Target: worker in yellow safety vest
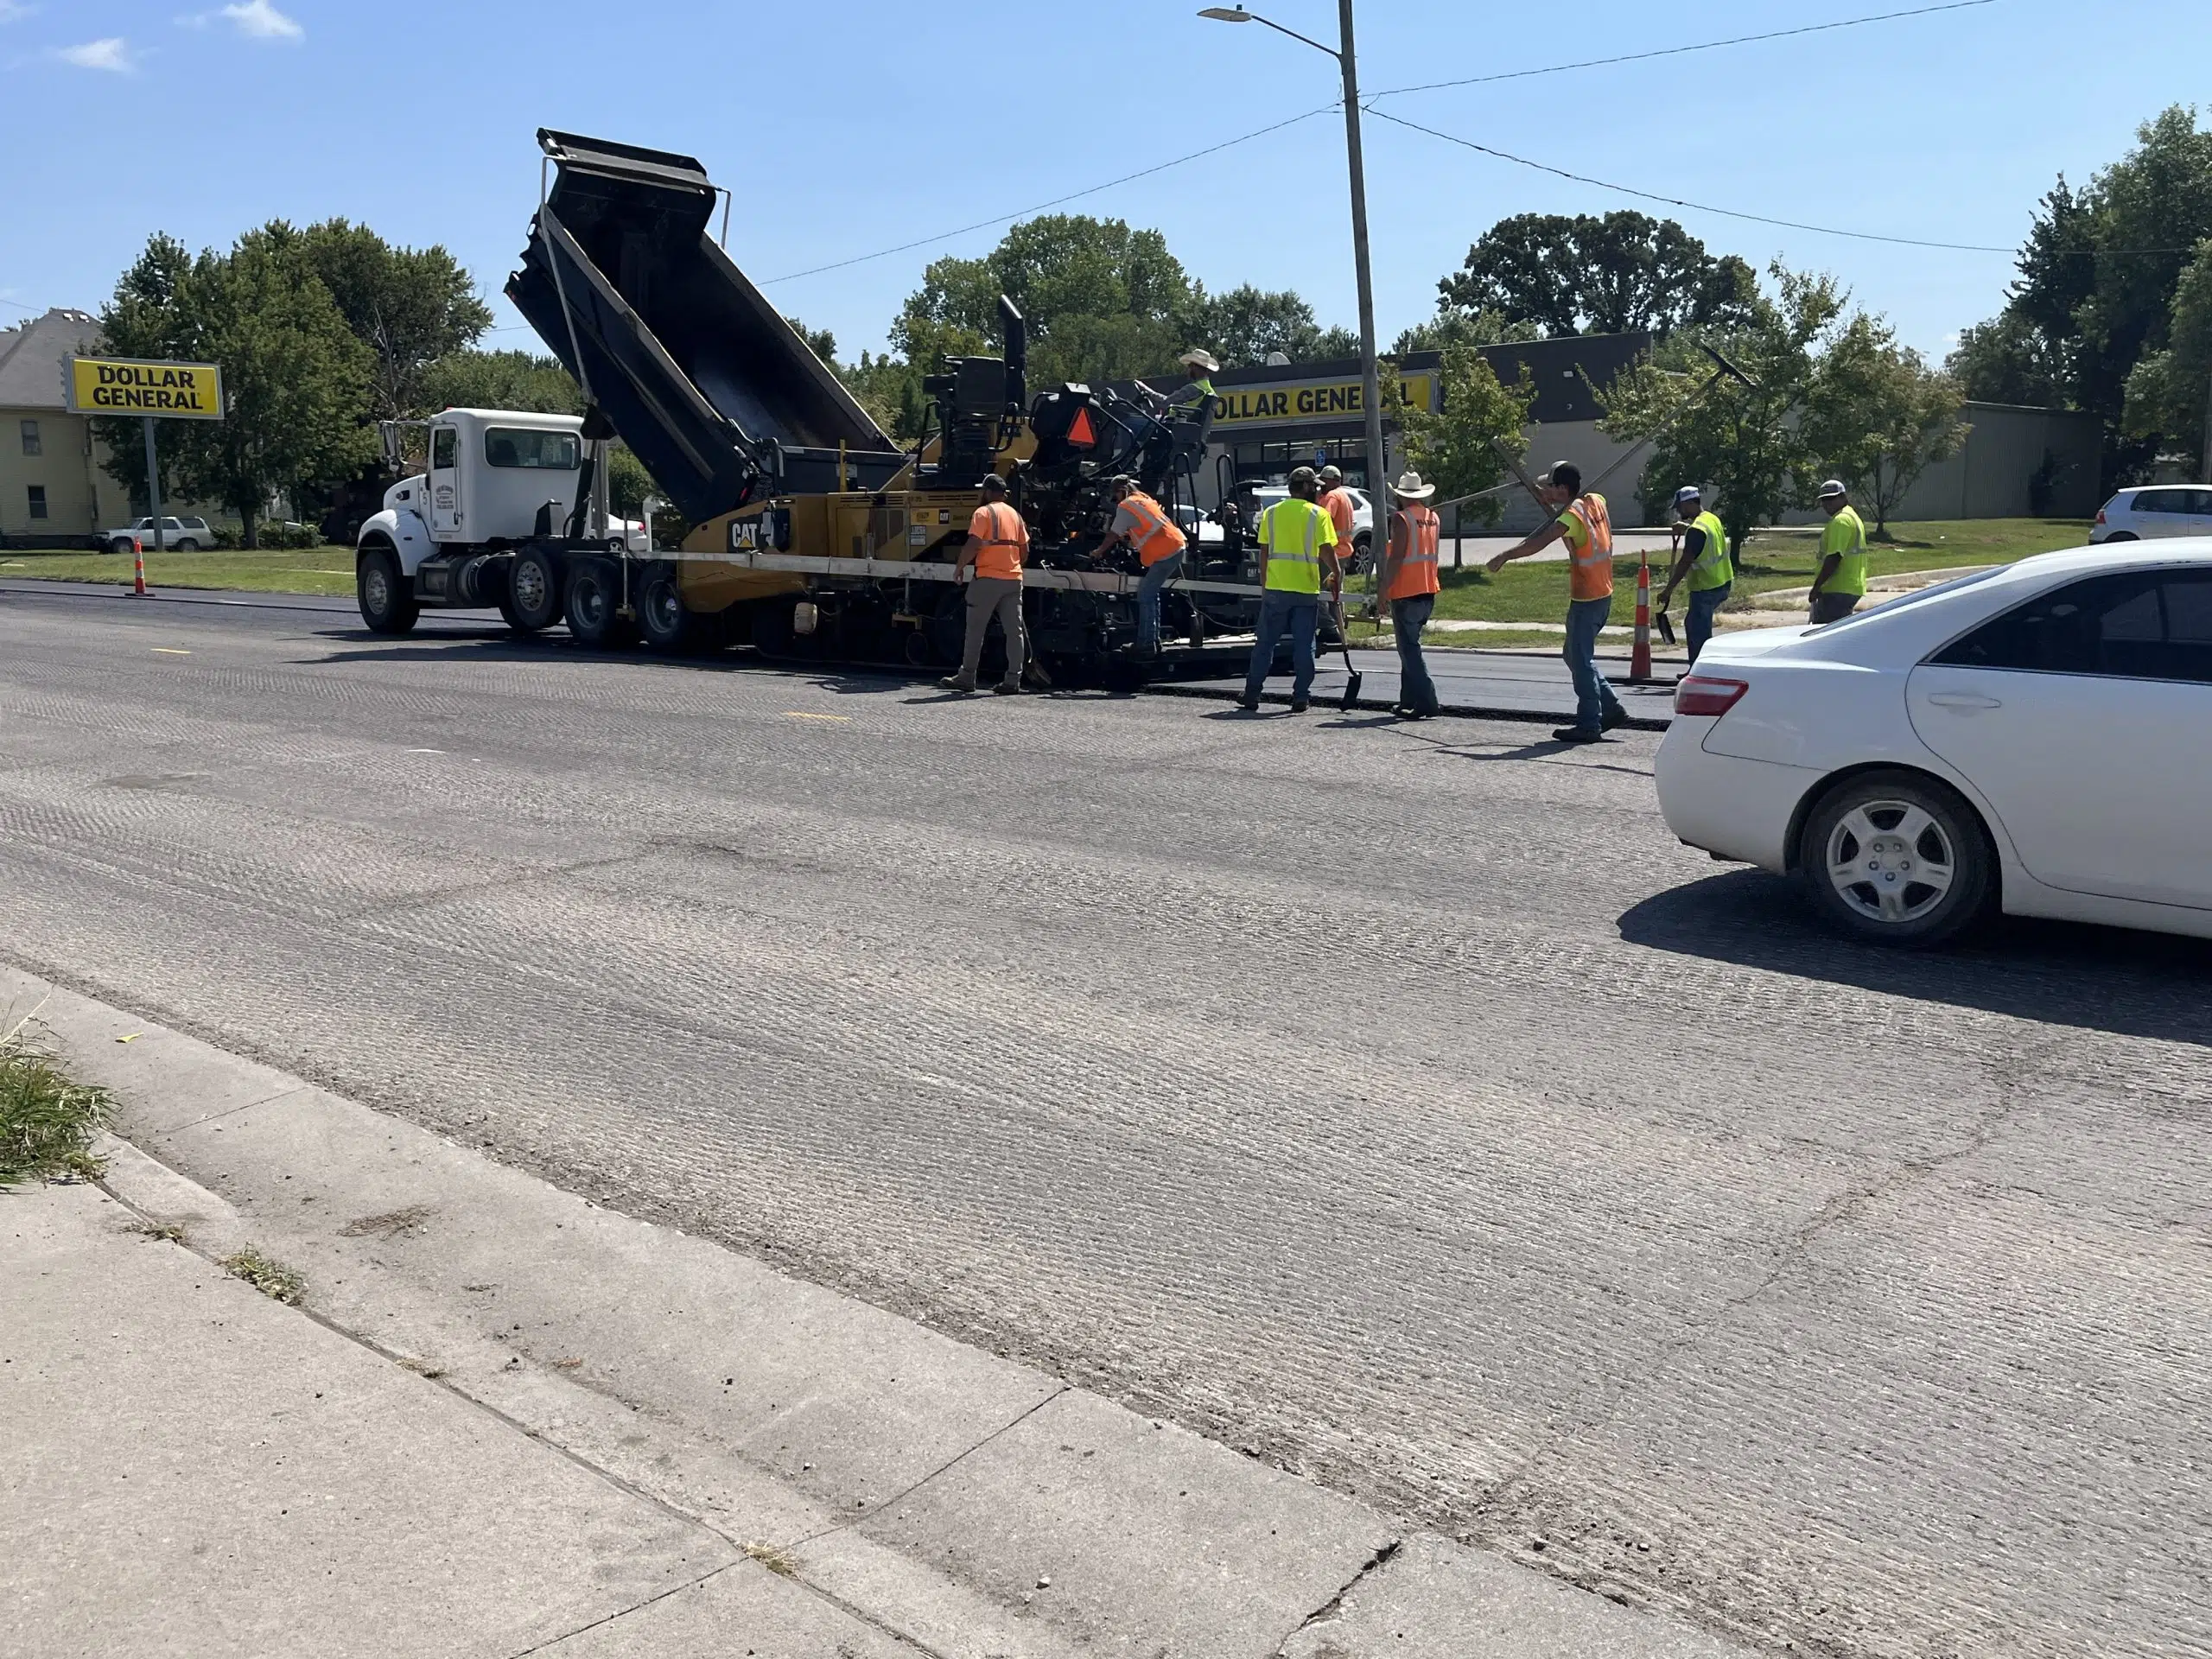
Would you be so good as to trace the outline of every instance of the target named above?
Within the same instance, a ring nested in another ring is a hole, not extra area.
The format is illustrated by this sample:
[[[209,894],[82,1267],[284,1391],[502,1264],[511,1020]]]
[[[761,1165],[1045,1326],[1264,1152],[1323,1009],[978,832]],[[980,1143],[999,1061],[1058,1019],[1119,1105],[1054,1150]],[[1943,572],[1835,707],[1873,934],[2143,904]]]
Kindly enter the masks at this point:
[[[1809,622],[1818,626],[1850,614],[1866,594],[1867,566],[1866,532],[1861,518],[1848,504],[1846,486],[1840,480],[1831,480],[1822,483],[1817,498],[1820,509],[1829,517],[1820,541],[1821,562],[1809,591]]]
[[[1564,652],[1578,702],[1575,724],[1554,732],[1561,742],[1588,743],[1602,741],[1604,732],[1627,722],[1627,712],[1596,665],[1596,645],[1611,608],[1613,585],[1611,526],[1605,498],[1597,493],[1583,493],[1580,470],[1572,463],[1560,461],[1538,483],[1539,498],[1554,517],[1541,529],[1486,563],[1493,574],[1510,562],[1531,556],[1555,542],[1565,542],[1569,563],[1570,592]]]
[[[1136,652],[1141,656],[1158,656],[1160,647],[1160,594],[1182,571],[1187,537],[1157,502],[1139,488],[1135,479],[1123,474],[1114,479],[1109,486],[1116,506],[1108,532],[1091,556],[1101,560],[1118,543],[1126,543],[1136,553],[1142,572],[1136,592]]]
[[[1342,591],[1335,529],[1327,513],[1316,502],[1317,479],[1313,468],[1300,466],[1288,475],[1288,497],[1270,505],[1260,516],[1256,531],[1261,545],[1262,598],[1254,649],[1239,706],[1256,713],[1262,683],[1271,668],[1277,645],[1287,632],[1293,648],[1294,679],[1290,707],[1294,714],[1306,710],[1315,670],[1314,651],[1321,594],[1325,584],[1332,598]]]
[[[1421,634],[1430,618],[1440,588],[1439,568],[1441,521],[1427,502],[1435,490],[1415,472],[1407,472],[1391,487],[1401,505],[1390,515],[1388,541],[1379,574],[1381,590],[1389,607],[1394,639],[1401,661],[1401,688],[1393,713],[1403,719],[1427,719],[1439,713],[1440,701],[1421,650]]]
[[[995,691],[1004,696],[1020,692],[1027,645],[1023,613],[1023,564],[1029,546],[1027,529],[1020,513],[1007,502],[1005,480],[995,474],[982,480],[982,502],[972,514],[968,535],[956,558],[956,572],[974,571],[967,585],[964,647],[961,671],[938,683],[948,690],[971,695],[977,690],[977,676],[990,622],[996,618],[1003,633],[1006,655],[1005,674]]]
[[[1734,572],[1724,527],[1716,515],[1703,507],[1700,486],[1691,485],[1678,489],[1673,499],[1681,544],[1657,602],[1658,611],[1664,613],[1676,588],[1687,581],[1689,595],[1687,629],[1688,659],[1694,665],[1713,631],[1713,617],[1730,595]]]

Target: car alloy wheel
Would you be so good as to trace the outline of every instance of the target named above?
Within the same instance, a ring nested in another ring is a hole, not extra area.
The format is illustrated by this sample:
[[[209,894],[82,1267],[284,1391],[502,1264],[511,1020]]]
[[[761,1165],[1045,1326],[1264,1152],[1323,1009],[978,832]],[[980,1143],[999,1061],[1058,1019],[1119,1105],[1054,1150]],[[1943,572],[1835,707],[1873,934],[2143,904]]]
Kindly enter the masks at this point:
[[[1945,826],[1931,814],[1914,803],[1877,799],[1854,807],[1836,820],[1827,839],[1825,865],[1828,880],[1842,904],[1868,920],[1885,925],[1919,922],[1940,906],[1954,884],[1957,871],[1958,855]]]

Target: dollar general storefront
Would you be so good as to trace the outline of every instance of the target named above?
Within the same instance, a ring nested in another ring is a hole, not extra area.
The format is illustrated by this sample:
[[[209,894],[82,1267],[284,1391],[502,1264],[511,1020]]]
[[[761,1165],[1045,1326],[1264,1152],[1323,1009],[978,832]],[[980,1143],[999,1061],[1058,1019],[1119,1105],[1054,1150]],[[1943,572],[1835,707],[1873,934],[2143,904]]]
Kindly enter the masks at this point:
[[[1245,483],[1281,483],[1294,467],[1336,464],[1354,487],[1366,487],[1365,406],[1360,361],[1350,359],[1306,365],[1280,365],[1223,371],[1213,378],[1217,398],[1207,476],[1201,484],[1209,497]],[[1397,359],[1399,404],[1384,411],[1385,448],[1396,457],[1401,430],[1395,410],[1409,404],[1429,411],[1438,408],[1438,353],[1411,353]]]
[[[1213,377],[1218,400],[1202,497],[1210,499],[1244,484],[1281,484],[1293,467],[1336,464],[1354,487],[1367,488],[1363,391],[1357,358],[1305,365],[1282,365],[1224,371]],[[1603,390],[1649,349],[1650,336],[1642,334],[1566,337],[1481,348],[1496,375],[1509,386],[1526,381],[1535,392],[1527,433],[1535,467],[1567,459],[1592,478],[1620,457],[1624,447],[1598,430]],[[1439,353],[1423,351],[1386,359],[1397,367],[1399,399],[1382,412],[1388,477],[1403,469],[1400,411],[1410,407],[1434,411],[1442,395]],[[1637,467],[1618,471],[1605,486],[1621,524],[1639,522]],[[1515,493],[1500,503],[1505,528],[1532,528],[1535,512]]]

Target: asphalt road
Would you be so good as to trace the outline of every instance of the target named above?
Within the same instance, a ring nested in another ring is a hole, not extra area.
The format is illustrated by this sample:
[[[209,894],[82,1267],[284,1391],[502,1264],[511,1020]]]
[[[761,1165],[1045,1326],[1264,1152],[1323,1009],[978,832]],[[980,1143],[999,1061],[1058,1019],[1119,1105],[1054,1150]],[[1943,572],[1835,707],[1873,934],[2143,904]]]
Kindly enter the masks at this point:
[[[675,1221],[1565,1575],[1814,1655],[2212,1655],[2211,950],[2135,936],[2014,926],[1948,958],[1895,957],[1835,943],[1810,926],[1786,886],[1680,849],[1653,807],[1650,734],[1567,752],[1527,724],[1256,715],[1186,697],[945,700],[908,682],[595,657],[448,626],[384,642],[326,614],[0,594],[0,955],[448,1132],[631,1212]]]

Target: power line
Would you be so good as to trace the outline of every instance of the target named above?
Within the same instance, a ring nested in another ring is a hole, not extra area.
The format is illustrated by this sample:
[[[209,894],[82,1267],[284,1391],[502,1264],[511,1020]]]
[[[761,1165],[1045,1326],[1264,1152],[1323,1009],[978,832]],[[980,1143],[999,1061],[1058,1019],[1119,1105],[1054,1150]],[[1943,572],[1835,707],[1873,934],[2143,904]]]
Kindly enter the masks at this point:
[[[1045,202],[894,246],[830,264],[765,279],[764,286],[842,269],[943,241],[1073,201],[1208,156],[1342,108],[1340,100],[1109,181],[1081,189]]]
[[[1367,107],[1366,98],[1378,99],[1414,92],[1472,86],[1654,60],[1954,11],[1998,3],[1998,0],[1948,0],[1942,3],[1833,22],[1731,37],[1726,39],[1534,68],[1497,73],[1465,79],[1395,87],[1363,96],[1363,108]]]
[[[1665,195],[1586,175],[1480,143],[1400,118],[1378,109],[1364,109],[1376,118],[1493,158],[1579,183],[1669,207],[1715,214],[1739,220],[1852,239],[1928,249],[2017,256],[2021,251],[2017,247],[1958,243],[1846,229],[1740,211]],[[2051,253],[2081,257],[2190,254],[2195,250],[2188,247],[2056,249]]]

